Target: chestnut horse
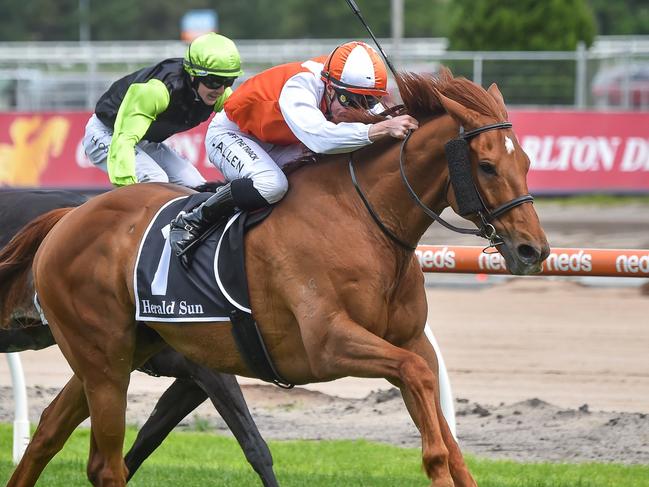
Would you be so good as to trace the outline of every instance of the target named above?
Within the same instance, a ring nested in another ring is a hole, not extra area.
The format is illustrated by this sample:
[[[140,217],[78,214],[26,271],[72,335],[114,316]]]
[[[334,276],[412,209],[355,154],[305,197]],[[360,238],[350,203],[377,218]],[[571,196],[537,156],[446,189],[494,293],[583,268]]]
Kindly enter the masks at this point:
[[[239,443],[246,457],[265,487],[277,487],[278,483],[274,474],[272,456],[250,413],[238,382],[233,375],[216,372],[192,362],[168,346],[147,360],[139,370],[150,375],[172,377],[176,379],[162,395],[145,423],[141,427],[131,448],[124,457],[131,479],[141,465],[153,452],[180,421],[209,398]],[[36,217],[57,208],[76,207],[87,201],[87,197],[77,193],[60,190],[20,190],[0,190],[0,248],[5,246],[18,231]],[[42,323],[30,296],[20,310],[10,309],[11,319],[0,328],[0,353],[42,349],[54,345],[55,341],[48,326]],[[40,472],[33,463],[31,472],[35,480]],[[56,447],[49,456],[56,454]]]
[[[461,213],[458,188],[450,183],[444,145],[464,132],[470,164],[467,177],[473,181],[486,210],[466,214],[497,246],[512,273],[529,274],[538,272],[550,249],[527,190],[528,160],[509,124],[503,98],[495,84],[487,90],[446,70],[438,77],[402,73],[397,79],[404,106],[420,123],[401,155],[399,143],[390,139],[347,155],[323,156],[290,174],[291,189],[264,222],[251,229],[244,240],[251,307],[274,365],[281,377],[293,384],[328,381],[347,376],[385,378],[400,388],[410,415],[421,433],[423,467],[433,487],[467,487],[476,485],[440,409],[437,358],[424,332],[427,310],[423,275],[413,250],[434,215],[450,205]],[[124,486],[127,474],[122,456],[127,388],[131,370],[166,343],[192,360],[218,371],[253,376],[238,352],[228,322],[177,325],[152,322],[138,325],[134,319],[133,271],[140,241],[152,217],[165,202],[190,191],[173,185],[147,183],[120,188],[97,197],[71,211],[55,211],[38,220],[15,239],[9,252],[0,258],[0,282],[7,278],[14,295],[28,276],[30,262],[40,302],[57,342],[75,374],[42,418],[31,444],[8,486],[32,485],[22,480],[31,463],[40,461],[39,430],[59,429],[61,442],[70,432],[69,419],[89,410],[91,418],[91,443],[87,474],[93,485]],[[427,206],[426,212],[413,202],[413,194]],[[356,164],[355,174],[350,175],[351,156]],[[401,172],[409,180],[410,195]]]

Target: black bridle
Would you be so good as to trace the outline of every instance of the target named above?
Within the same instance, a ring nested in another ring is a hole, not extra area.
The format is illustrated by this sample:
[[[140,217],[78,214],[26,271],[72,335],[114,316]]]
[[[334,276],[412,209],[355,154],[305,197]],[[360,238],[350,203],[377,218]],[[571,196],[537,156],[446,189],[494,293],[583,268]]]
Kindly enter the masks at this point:
[[[510,210],[522,204],[533,201],[533,197],[529,194],[516,197],[493,210],[487,208],[472,176],[471,177],[472,184],[481,207],[474,212],[478,214],[481,223],[479,228],[475,229],[458,227],[449,223],[423,203],[417,195],[408,181],[404,171],[405,148],[408,141],[413,132],[409,131],[401,146],[399,160],[401,177],[409,194],[415,202],[424,212],[428,216],[450,230],[463,234],[469,234],[479,236],[489,240],[489,247],[494,247],[503,243],[503,239],[499,235],[491,222]],[[374,210],[359,185],[354,171],[352,153],[349,155],[349,169],[352,182],[357,192],[374,221],[385,234],[398,245],[409,251],[414,251],[416,248],[402,240],[386,227]],[[458,138],[467,142],[474,137],[486,131],[511,128],[512,124],[508,122],[501,122],[484,126],[465,132],[461,126]],[[446,193],[452,182],[450,176],[446,187]]]

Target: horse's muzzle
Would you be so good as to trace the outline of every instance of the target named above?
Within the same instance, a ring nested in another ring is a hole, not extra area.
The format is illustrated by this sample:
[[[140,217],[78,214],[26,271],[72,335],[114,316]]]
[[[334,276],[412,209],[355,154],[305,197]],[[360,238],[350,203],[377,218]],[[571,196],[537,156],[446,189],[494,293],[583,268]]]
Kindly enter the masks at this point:
[[[508,270],[515,275],[531,275],[541,273],[543,261],[549,256],[550,248],[546,241],[540,245],[528,242],[520,243],[514,243],[505,241],[505,244],[500,247],[500,251],[505,259]]]

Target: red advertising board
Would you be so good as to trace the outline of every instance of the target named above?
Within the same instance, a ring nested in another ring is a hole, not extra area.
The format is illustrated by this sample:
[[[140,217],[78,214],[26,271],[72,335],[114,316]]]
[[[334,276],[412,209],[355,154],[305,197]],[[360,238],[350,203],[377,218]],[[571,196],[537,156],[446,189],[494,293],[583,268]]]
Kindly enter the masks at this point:
[[[0,113],[0,186],[66,188],[111,188],[107,174],[93,166],[85,155],[81,142],[90,113],[83,112]],[[167,141],[173,148],[195,165],[208,180],[223,180],[222,175],[207,159],[203,142],[208,121],[191,130],[174,136]]]
[[[510,111],[510,119],[521,145],[530,158],[532,164],[528,178],[530,190],[535,193],[618,192],[649,192],[649,112],[588,112],[543,110],[539,111]]]
[[[649,192],[649,112],[590,112],[535,110],[511,110],[509,114],[519,141],[531,160],[532,164],[528,180],[531,192],[538,194],[594,192]],[[109,187],[107,175],[90,164],[83,151],[81,140],[90,112],[58,112],[54,113],[0,113],[0,186],[87,188]],[[223,177],[207,160],[203,140],[207,126],[207,122],[192,130],[173,136],[169,142],[178,152],[192,162],[208,180],[219,180]]]

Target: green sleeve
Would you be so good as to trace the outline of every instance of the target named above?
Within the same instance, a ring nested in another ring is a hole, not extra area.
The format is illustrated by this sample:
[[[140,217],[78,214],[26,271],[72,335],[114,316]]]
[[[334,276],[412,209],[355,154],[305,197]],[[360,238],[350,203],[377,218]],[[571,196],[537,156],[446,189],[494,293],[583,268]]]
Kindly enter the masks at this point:
[[[152,79],[144,83],[134,83],[128,89],[117,113],[112,140],[109,150],[107,163],[109,179],[115,186],[123,186],[136,183],[135,162],[135,145],[141,140],[156,117],[167,109],[170,101],[169,91],[162,81],[156,79]]]
[[[218,98],[214,106],[214,112],[220,112],[223,108],[225,102],[233,92],[232,88],[228,87],[224,91],[222,95]]]

